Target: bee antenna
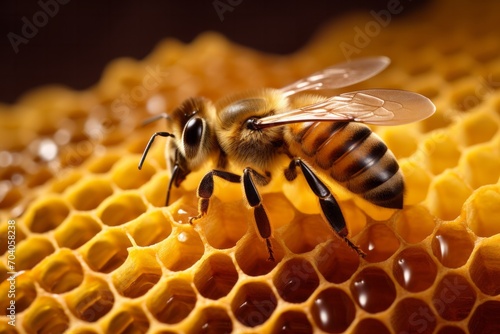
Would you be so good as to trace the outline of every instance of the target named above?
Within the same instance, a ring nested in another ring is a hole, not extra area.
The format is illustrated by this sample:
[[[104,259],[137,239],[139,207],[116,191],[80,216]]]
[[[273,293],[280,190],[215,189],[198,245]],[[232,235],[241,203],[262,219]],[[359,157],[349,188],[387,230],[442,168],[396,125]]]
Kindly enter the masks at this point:
[[[154,140],[157,136],[166,137],[170,137],[174,138],[176,137],[172,134],[167,132],[155,132],[151,137],[145,149],[138,165],[138,169],[141,170],[146,157]]]
[[[141,123],[141,126],[145,126],[152,123],[157,121],[161,119],[163,119],[167,120],[167,121],[171,119],[169,115],[165,113],[161,113],[161,114],[156,115],[148,119],[147,119]]]

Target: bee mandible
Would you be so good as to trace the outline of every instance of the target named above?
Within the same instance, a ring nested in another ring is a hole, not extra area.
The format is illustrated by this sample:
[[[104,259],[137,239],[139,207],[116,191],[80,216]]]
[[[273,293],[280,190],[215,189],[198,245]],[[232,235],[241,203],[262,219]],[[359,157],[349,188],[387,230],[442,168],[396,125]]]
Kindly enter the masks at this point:
[[[208,212],[210,200],[213,194],[215,177],[234,183],[242,183],[245,197],[253,213],[259,235],[266,243],[270,260],[275,260],[270,240],[272,234],[271,225],[258,188],[267,185],[275,173],[282,173],[288,181],[293,181],[301,173],[318,199],[322,215],[336,234],[362,257],[364,252],[348,239],[348,229],[339,205],[329,189],[316,173],[320,173],[323,178],[330,178],[353,193],[380,207],[399,209],[403,208],[404,183],[403,176],[395,157],[382,140],[363,123],[379,125],[400,125],[425,119],[434,113],[436,107],[428,98],[416,93],[402,90],[374,89],[356,91],[328,97],[310,93],[314,91],[336,89],[349,86],[371,78],[387,67],[391,61],[386,57],[369,57],[338,64],[320,71],[280,89],[259,89],[225,97],[214,103],[202,97],[190,98],[169,114],[162,114],[151,119],[147,122],[165,118],[169,127],[169,132],[157,132],[152,135],[139,162],[140,170],[154,140],[158,136],[170,138],[167,148],[167,161],[171,176],[166,195],[166,205],[169,204],[172,185],[178,187],[190,172],[199,170],[206,161],[211,159],[216,167],[205,174],[197,187],[198,205],[198,215],[189,219],[190,223],[201,218]],[[228,168],[229,161],[243,172],[239,175]],[[282,155],[291,161],[287,166],[280,165]]]

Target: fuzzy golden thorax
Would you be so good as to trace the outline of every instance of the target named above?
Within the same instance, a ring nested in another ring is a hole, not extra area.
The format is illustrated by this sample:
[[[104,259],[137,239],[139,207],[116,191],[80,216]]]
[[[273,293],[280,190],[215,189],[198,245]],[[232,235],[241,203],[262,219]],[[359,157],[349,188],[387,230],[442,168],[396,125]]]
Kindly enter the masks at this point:
[[[268,170],[272,168],[272,164],[276,160],[276,156],[282,152],[281,148],[283,144],[283,131],[281,126],[273,127],[260,130],[255,130],[248,126],[249,119],[264,117],[285,111],[289,108],[288,100],[278,90],[268,89],[264,89],[231,96],[220,101],[216,105],[218,112],[218,121],[216,125],[216,132],[221,148],[230,159],[238,165],[246,167],[256,167],[262,170]]]

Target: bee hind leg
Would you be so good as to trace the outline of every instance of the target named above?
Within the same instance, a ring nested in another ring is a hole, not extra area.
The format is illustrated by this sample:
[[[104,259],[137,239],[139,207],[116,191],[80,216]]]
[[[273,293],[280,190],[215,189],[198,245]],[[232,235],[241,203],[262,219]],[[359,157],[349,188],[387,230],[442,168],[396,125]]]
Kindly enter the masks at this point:
[[[243,184],[245,195],[250,206],[253,208],[255,221],[260,235],[265,240],[269,255],[268,261],[275,261],[274,254],[269,238],[271,237],[271,228],[268,216],[262,204],[262,200],[254,181],[254,177],[257,180],[258,184],[263,185],[269,183],[269,175],[265,176],[262,175],[250,168],[245,168],[243,176]]]
[[[214,176],[216,176],[233,183],[240,183],[242,178],[238,175],[226,171],[216,170],[211,170],[203,177],[198,187],[197,191],[197,195],[199,199],[198,206],[198,210],[199,214],[197,216],[189,218],[189,223],[192,224],[194,220],[200,219],[207,213],[209,205],[210,198],[212,197],[214,189]]]
[[[348,232],[345,220],[340,208],[340,207],[328,188],[326,186],[310,168],[300,159],[296,158],[291,161],[289,166],[285,171],[286,180],[293,181],[297,176],[296,166],[300,167],[303,174],[310,188],[318,198],[324,216],[332,228],[353,250],[357,252],[359,256],[363,257],[367,256],[362,250],[348,239]]]

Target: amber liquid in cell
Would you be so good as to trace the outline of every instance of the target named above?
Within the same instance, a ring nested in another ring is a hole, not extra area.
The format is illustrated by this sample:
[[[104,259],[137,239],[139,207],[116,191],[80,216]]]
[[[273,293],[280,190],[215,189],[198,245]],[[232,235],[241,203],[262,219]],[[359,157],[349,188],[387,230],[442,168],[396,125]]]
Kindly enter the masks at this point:
[[[232,309],[235,316],[241,323],[248,327],[255,327],[266,322],[275,310],[277,305],[277,300],[272,291],[268,286],[260,283],[251,283],[239,289],[237,296],[233,301]]]
[[[316,298],[311,308],[311,314],[319,328],[329,333],[339,333],[345,331],[351,324],[354,319],[356,311],[355,307],[351,299],[344,291],[334,288],[329,288],[329,289],[322,291]]]
[[[465,230],[442,229],[437,232],[434,238],[432,245],[433,252],[443,265],[452,268],[460,267],[466,263],[474,247],[473,241]]]
[[[369,267],[360,272],[351,282],[351,291],[352,295],[363,309],[371,313],[377,313],[385,310],[390,306],[391,306],[396,297],[396,290],[390,277],[381,269],[373,267]]]

